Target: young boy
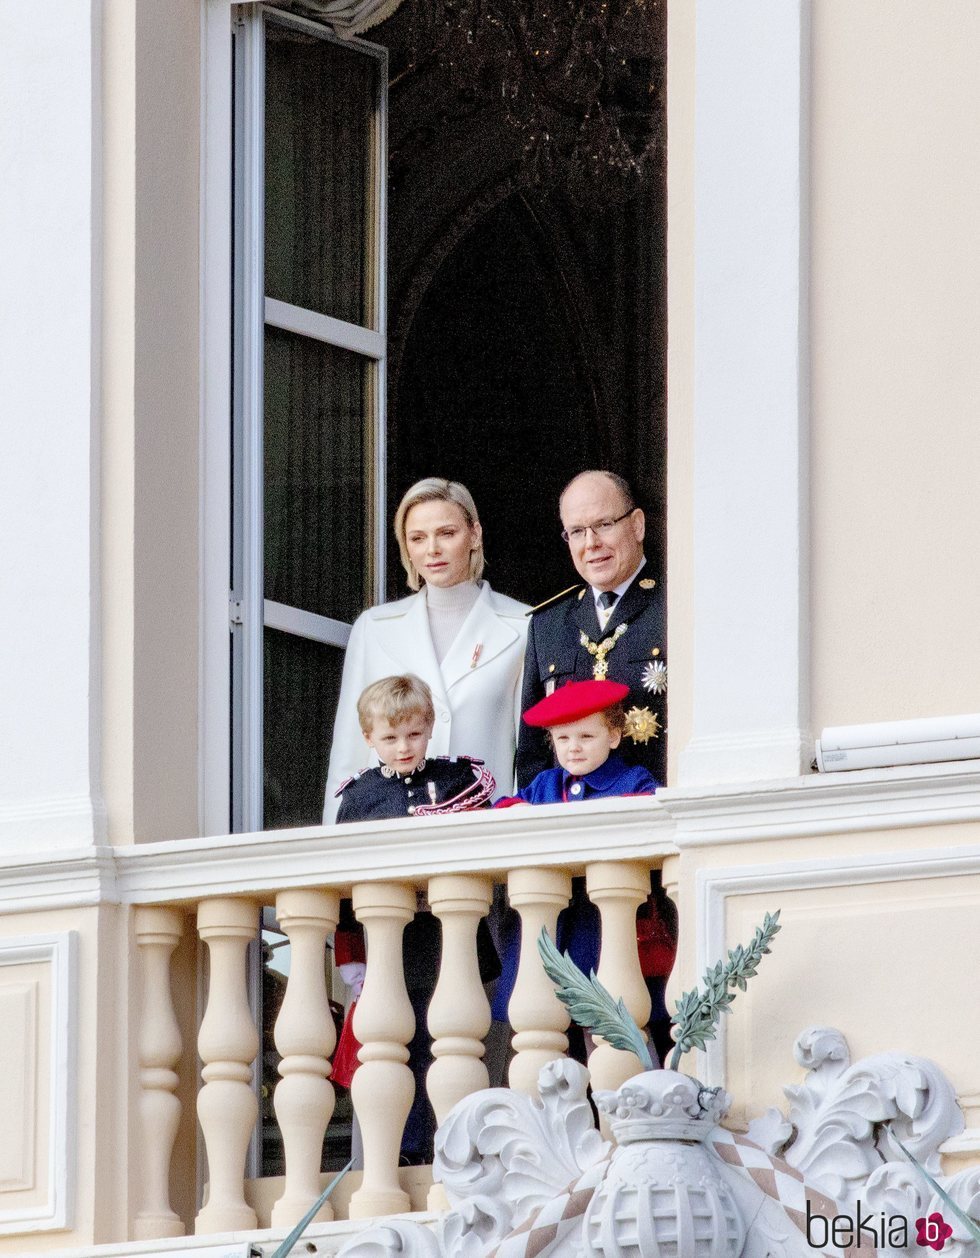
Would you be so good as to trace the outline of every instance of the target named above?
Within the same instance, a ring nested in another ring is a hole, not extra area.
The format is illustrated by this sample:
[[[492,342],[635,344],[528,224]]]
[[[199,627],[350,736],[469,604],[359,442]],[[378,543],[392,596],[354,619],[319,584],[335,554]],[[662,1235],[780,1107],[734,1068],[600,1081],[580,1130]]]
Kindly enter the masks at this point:
[[[434,727],[434,707],[429,686],[413,675],[385,677],[364,689],[356,706],[364,740],[382,763],[346,781],[336,793],[342,798],[336,822],[432,816],[489,807],[496,783],[480,761],[467,757],[427,759],[425,753]],[[434,1119],[425,1090],[425,1075],[432,1060],[425,1015],[437,980],[442,938],[438,921],[428,911],[418,911],[403,933],[403,962],[407,990],[415,1013],[416,1031],[409,1045],[409,1064],[416,1081],[416,1095],[402,1138],[402,1160],[411,1164],[431,1162]],[[335,957],[342,976],[356,998],[360,993],[365,975],[363,933],[348,913],[335,935]],[[349,1087],[357,1064],[351,1006],[334,1062],[334,1081]],[[486,922],[481,918],[477,938],[481,980],[486,983],[499,976],[500,965]]]
[[[515,796],[498,800],[497,807],[520,803],[539,804],[576,801],[613,796],[652,794],[659,784],[644,767],[627,765],[616,752],[627,722],[622,701],[630,694],[627,686],[609,680],[569,682],[524,712],[523,719],[529,726],[548,729],[558,766],[541,772]]]
[[[479,761],[467,757],[426,759],[425,753],[432,733],[435,715],[431,691],[425,683],[413,675],[386,677],[365,688],[357,702],[359,724],[368,747],[377,754],[381,766],[367,769],[342,784],[336,794],[342,798],[336,822],[433,815],[474,809],[487,806],[494,790],[494,779]]]

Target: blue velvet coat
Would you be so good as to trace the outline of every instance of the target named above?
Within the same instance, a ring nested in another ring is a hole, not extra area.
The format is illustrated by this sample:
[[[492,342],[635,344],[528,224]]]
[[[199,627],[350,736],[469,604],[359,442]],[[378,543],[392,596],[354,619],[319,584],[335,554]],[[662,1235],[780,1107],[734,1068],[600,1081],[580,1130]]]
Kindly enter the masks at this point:
[[[539,772],[529,784],[512,797],[534,805],[562,802],[576,802],[585,799],[641,794],[652,794],[659,784],[645,767],[638,765],[628,765],[614,750],[602,765],[584,777],[576,777],[560,766]]]

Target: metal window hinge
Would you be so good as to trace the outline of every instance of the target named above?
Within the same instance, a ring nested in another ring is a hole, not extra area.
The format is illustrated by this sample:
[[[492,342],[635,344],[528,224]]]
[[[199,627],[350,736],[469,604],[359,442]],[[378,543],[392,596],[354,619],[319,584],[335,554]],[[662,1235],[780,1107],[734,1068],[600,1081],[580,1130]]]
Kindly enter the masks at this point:
[[[243,610],[243,601],[231,599],[229,603],[229,616],[231,625],[244,625]]]

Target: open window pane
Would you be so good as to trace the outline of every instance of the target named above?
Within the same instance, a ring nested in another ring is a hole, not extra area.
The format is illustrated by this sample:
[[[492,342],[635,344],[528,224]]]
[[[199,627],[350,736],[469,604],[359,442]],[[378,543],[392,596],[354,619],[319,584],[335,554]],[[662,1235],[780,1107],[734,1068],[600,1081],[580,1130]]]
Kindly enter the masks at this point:
[[[264,632],[264,828],[274,829],[320,823],[332,720],[339,694],[343,662],[343,650],[267,628]]]
[[[265,413],[264,436],[265,490],[265,598],[350,623],[370,601],[370,576],[366,556],[370,512],[365,496],[369,375],[374,366],[357,354],[277,329],[265,329]]]
[[[369,264],[373,135],[373,120],[378,91],[379,63],[375,58],[272,20],[266,27],[265,208],[265,289],[267,296],[352,323],[367,325],[369,320]]]

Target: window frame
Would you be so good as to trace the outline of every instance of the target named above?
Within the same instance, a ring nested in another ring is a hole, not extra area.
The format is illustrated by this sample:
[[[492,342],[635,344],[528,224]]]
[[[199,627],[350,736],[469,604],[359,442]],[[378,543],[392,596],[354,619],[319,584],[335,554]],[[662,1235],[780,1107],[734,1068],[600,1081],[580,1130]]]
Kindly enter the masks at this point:
[[[201,451],[201,642],[199,763],[202,835],[259,830],[262,822],[263,764],[263,631],[266,626],[343,648],[351,628],[344,622],[263,599],[263,346],[266,327],[276,327],[354,352],[369,363],[366,438],[368,463],[365,556],[374,601],[384,599],[386,552],[386,299],[387,51],[362,39],[337,37],[325,24],[260,3],[206,0],[202,10]],[[269,19],[372,57],[380,68],[371,136],[374,157],[367,242],[367,325],[353,324],[266,297],[264,290],[264,28]]]

